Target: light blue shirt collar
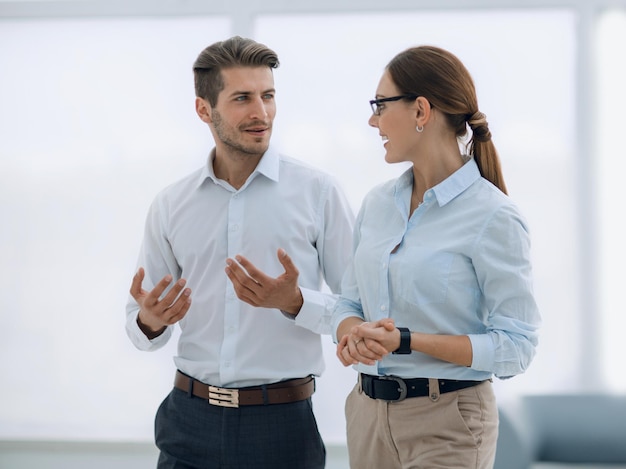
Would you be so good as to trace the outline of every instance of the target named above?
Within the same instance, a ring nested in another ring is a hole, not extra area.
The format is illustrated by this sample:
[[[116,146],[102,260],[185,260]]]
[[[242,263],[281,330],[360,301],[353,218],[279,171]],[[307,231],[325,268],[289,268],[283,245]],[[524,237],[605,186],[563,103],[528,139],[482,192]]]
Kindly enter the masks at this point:
[[[467,189],[477,180],[482,177],[477,164],[473,158],[469,158],[464,165],[444,180],[427,191],[427,193],[432,192],[439,206],[444,206]],[[398,178],[395,188],[395,194],[398,195],[408,188],[413,186],[413,175],[412,168],[410,168]]]

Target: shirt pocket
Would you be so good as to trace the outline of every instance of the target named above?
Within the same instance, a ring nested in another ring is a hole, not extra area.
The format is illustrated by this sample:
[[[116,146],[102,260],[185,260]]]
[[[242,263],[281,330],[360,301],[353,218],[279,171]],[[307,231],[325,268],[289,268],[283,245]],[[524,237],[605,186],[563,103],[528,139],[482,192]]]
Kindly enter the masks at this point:
[[[451,271],[455,256],[452,252],[434,250],[430,248],[421,246],[411,246],[398,253],[390,265],[392,277],[391,286],[392,294],[399,296],[409,303],[416,305],[436,304],[445,302],[447,298]]]

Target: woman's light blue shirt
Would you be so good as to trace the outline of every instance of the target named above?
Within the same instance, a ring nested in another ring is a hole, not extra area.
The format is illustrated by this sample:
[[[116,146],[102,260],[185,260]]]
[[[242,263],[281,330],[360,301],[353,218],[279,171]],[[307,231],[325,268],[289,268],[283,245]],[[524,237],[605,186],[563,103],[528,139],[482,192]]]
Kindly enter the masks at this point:
[[[393,318],[398,327],[408,327],[411,331],[435,334],[469,335],[474,357],[470,368],[445,362],[417,352],[407,355],[388,355],[374,366],[356,365],[357,370],[367,374],[475,380],[483,380],[492,377],[507,378],[525,371],[535,354],[540,316],[533,294],[529,236],[526,222],[510,198],[481,176],[475,160],[469,159],[459,170],[425,193],[423,203],[409,216],[413,177],[411,168],[397,179],[376,187],[366,196],[358,216],[354,234],[353,258],[344,276],[341,295],[333,315],[334,340],[339,322],[353,315],[372,322],[387,317]]]

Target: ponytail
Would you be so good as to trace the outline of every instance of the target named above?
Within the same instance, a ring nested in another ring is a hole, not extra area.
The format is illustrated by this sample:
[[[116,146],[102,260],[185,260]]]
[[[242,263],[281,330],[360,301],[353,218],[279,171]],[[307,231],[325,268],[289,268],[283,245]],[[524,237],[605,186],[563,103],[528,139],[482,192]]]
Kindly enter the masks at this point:
[[[469,153],[473,155],[482,176],[500,189],[503,193],[508,194],[501,168],[500,160],[496,149],[491,138],[491,133],[484,113],[477,111],[468,118],[467,123],[472,131],[472,136],[468,147]]]

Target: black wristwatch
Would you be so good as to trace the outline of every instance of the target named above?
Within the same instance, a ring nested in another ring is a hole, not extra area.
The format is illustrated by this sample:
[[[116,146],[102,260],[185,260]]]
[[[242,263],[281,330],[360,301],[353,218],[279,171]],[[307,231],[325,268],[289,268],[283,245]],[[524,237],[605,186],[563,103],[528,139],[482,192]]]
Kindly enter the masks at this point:
[[[411,349],[411,333],[409,329],[404,327],[400,327],[396,328],[400,331],[400,344],[398,349],[392,352],[394,354],[411,354],[412,350]]]

